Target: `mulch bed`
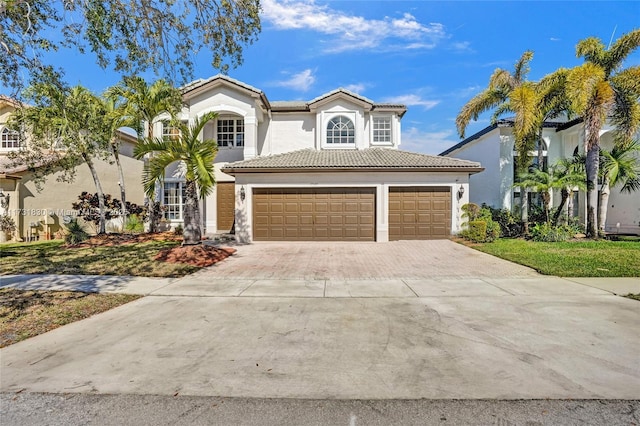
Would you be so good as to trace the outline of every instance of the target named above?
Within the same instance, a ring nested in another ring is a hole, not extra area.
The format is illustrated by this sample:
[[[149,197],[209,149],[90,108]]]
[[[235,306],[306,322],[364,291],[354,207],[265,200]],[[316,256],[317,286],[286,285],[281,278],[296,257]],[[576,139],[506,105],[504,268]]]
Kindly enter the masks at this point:
[[[164,249],[159,252],[154,258],[154,260],[172,263],[184,263],[200,267],[210,266],[234,254],[238,250],[231,248],[222,248],[202,244],[198,245],[187,245]]]
[[[203,267],[210,266],[234,254],[237,249],[229,248],[222,248],[204,244],[192,245],[179,246],[163,249],[154,257],[154,260],[163,262],[187,264],[199,267]],[[69,248],[82,248],[111,247],[128,244],[146,243],[156,241],[182,241],[182,235],[177,235],[173,232],[163,232],[161,233],[127,234],[103,234],[90,237],[89,239],[78,244],[66,246]]]

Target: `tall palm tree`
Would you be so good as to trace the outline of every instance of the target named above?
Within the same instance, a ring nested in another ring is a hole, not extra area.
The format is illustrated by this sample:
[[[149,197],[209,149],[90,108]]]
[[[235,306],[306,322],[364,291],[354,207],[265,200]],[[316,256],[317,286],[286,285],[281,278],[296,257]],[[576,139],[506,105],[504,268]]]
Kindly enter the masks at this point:
[[[121,212],[123,219],[123,225],[126,221],[128,215],[126,201],[126,191],[124,174],[119,154],[120,146],[120,139],[117,134],[119,128],[132,125],[126,109],[126,104],[122,103],[122,99],[107,90],[101,99],[105,112],[105,117],[109,125],[111,137],[109,147],[114,158],[118,172],[119,177],[119,181],[121,208]]]
[[[493,110],[492,122],[496,122],[500,115],[510,110],[506,106],[513,91],[524,83],[526,76],[529,71],[529,63],[533,57],[533,51],[526,51],[515,64],[513,72],[498,68],[494,72],[490,77],[488,87],[475,96],[464,105],[456,118],[456,125],[460,138],[464,138],[466,129],[471,120],[477,120],[480,114],[488,111]]]
[[[601,156],[600,161],[601,166],[600,170],[602,178],[602,185],[600,193],[600,205],[598,217],[598,228],[600,233],[604,233],[605,228],[610,190],[617,186],[621,186],[620,192],[625,192],[629,193],[640,190],[640,159],[637,157],[640,152],[640,145],[637,141],[633,141],[627,144],[621,144],[615,145],[611,151],[603,150],[600,151]]]
[[[200,225],[199,199],[205,197],[211,193],[215,185],[214,166],[214,160],[218,149],[217,142],[212,139],[201,140],[200,136],[206,123],[216,118],[218,114],[210,112],[195,120],[191,127],[180,123],[176,123],[180,131],[180,136],[173,138],[146,138],[135,147],[134,154],[137,158],[141,158],[148,154],[154,153],[145,167],[143,177],[143,183],[145,191],[148,195],[153,194],[157,181],[163,178],[167,167],[174,162],[181,162],[181,169],[185,182],[185,195],[183,211],[183,244],[188,245],[201,243],[202,233]]]
[[[640,46],[640,28],[622,36],[607,49],[599,38],[591,37],[580,41],[576,47],[576,56],[584,58],[585,63],[570,70],[567,77],[567,95],[571,101],[573,110],[584,118],[587,194],[587,236],[597,239],[597,213],[598,193],[597,182],[599,171],[600,131],[606,119],[610,117],[618,132],[617,143],[627,143],[640,125],[640,106],[637,101],[640,94],[640,67],[636,66],[625,69],[621,69],[625,59]]]
[[[130,125],[137,131],[139,142],[145,138],[154,139],[154,133],[153,129],[154,123],[158,116],[167,112],[173,119],[180,110],[182,104],[180,91],[162,78],[149,85],[141,76],[126,77],[117,85],[109,89],[109,96],[113,98],[120,98],[124,100],[125,114],[129,116]],[[153,191],[147,194],[147,207],[150,213],[150,232],[156,232],[155,205],[158,201],[158,189],[154,186]]]
[[[103,189],[94,163],[95,159],[106,159],[109,155],[108,145],[110,137],[109,123],[105,119],[106,114],[104,105],[98,97],[82,86],[68,87],[40,83],[31,87],[28,92],[35,105],[17,110],[14,117],[16,121],[30,136],[30,144],[18,153],[19,161],[32,165],[38,165],[39,173],[49,174],[60,172],[59,181],[74,182],[76,166],[83,163],[89,168],[98,196],[99,210],[99,224],[98,233],[102,234],[106,232],[106,210]]]

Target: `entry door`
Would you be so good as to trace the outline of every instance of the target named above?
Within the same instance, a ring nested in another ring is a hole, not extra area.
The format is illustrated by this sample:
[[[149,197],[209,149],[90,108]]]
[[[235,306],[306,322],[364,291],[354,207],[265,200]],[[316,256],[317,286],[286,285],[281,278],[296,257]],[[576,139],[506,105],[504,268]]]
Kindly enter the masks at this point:
[[[235,182],[220,182],[216,184],[217,212],[217,227],[219,232],[229,232],[233,225],[235,214]]]

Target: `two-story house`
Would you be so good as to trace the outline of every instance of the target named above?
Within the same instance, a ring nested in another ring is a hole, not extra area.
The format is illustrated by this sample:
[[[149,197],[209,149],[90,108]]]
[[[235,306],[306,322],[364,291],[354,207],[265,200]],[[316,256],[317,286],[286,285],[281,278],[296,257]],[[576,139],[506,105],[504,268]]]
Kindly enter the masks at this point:
[[[7,124],[15,110],[21,106],[18,102],[5,96],[0,96],[0,215],[9,215],[18,227],[8,240],[29,241],[54,238],[63,229],[66,220],[78,216],[79,212],[72,210],[72,203],[78,201],[78,196],[84,191],[91,193],[97,192],[88,166],[82,164],[77,167],[75,179],[72,183],[60,182],[60,172],[48,176],[43,184],[37,183],[31,170],[25,165],[15,166],[9,157],[10,153],[21,149],[21,144],[28,143],[28,138],[24,138]],[[137,141],[137,137],[119,131],[121,160],[123,167],[128,201],[140,204],[144,201],[141,178],[144,163],[133,158],[133,149]],[[96,159],[95,164],[104,192],[118,199],[120,192],[117,168],[108,161]],[[111,226],[107,231],[121,231],[122,222]],[[95,231],[90,227],[86,227],[89,232]]]
[[[332,91],[309,101],[270,101],[261,90],[226,76],[218,75],[212,78],[196,80],[182,88],[184,106],[179,119],[187,122],[210,111],[217,112],[217,118],[206,126],[203,137],[217,139],[219,149],[215,162],[217,184],[214,193],[202,202],[202,224],[207,235],[234,230],[240,242],[279,240],[335,240],[384,241],[404,239],[445,238],[461,229],[461,206],[469,200],[469,176],[483,170],[478,162],[407,152],[398,149],[401,144],[401,120],[406,111],[406,106],[378,103],[343,89]],[[162,184],[160,197],[166,209],[166,218],[173,224],[182,223],[182,181],[178,165],[169,169]],[[159,116],[153,132],[170,135],[173,130],[166,116]]]
[[[493,207],[518,211],[523,202],[519,187],[514,187],[515,177],[515,159],[517,153],[514,149],[513,120],[504,119],[468,137],[459,143],[444,151],[439,155],[481,162],[485,168],[483,172],[473,175],[470,180],[470,201],[479,204],[485,203]],[[584,153],[584,127],[581,119],[570,120],[556,119],[544,123],[542,135],[544,160],[549,166],[564,158],[571,158],[575,153]],[[640,195],[636,193],[621,193],[619,187],[611,188],[608,204],[605,232],[640,234]],[[586,219],[586,200],[584,191],[575,190],[573,196],[573,211],[569,213],[584,223]],[[600,136],[601,149],[612,150],[614,141],[613,128],[608,124],[603,127]],[[527,201],[529,206],[536,203],[537,194],[527,193]],[[558,206],[560,199],[560,194],[552,194],[552,204]],[[529,153],[537,161],[537,145],[535,149]]]

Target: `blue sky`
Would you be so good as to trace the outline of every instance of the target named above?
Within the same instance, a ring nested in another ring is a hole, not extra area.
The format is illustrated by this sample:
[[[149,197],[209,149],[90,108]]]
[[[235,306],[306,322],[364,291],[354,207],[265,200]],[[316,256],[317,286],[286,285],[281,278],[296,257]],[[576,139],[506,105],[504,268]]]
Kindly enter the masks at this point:
[[[495,67],[510,69],[525,50],[534,50],[529,79],[536,80],[560,67],[571,67],[582,63],[575,56],[575,45],[581,39],[591,36],[599,37],[606,44],[640,25],[640,1],[591,2],[587,1],[445,1],[262,0],[262,31],[257,42],[245,49],[244,65],[228,72],[230,76],[263,90],[270,100],[309,100],[339,87],[344,87],[378,102],[403,103],[409,108],[402,122],[403,136],[401,149],[435,155],[458,142],[454,120],[461,107],[474,95],[484,89]],[[82,84],[97,92],[117,82],[119,75],[98,68],[93,57],[62,52],[54,60],[65,69],[67,81],[72,84]],[[201,54],[194,78],[206,78],[218,73],[210,65],[209,57]],[[469,126],[467,136],[489,125],[488,114]],[[627,66],[640,65],[640,52],[635,52],[626,62]]]

